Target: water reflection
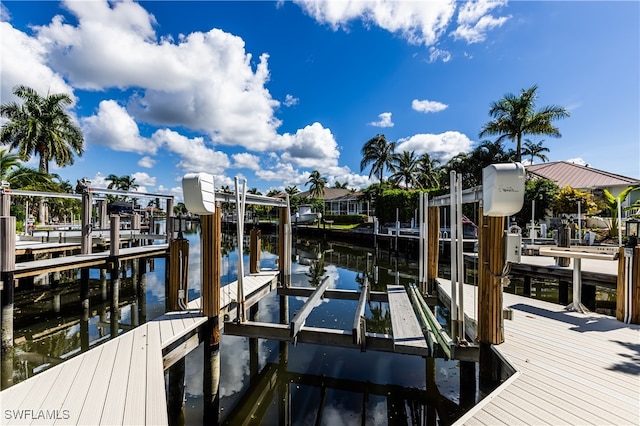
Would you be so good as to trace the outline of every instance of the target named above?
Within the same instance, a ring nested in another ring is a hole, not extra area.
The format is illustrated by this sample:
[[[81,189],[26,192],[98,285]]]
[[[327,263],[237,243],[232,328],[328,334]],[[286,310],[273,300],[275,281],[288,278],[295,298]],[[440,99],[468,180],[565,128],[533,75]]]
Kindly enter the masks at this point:
[[[409,423],[448,424],[471,406],[478,396],[475,377],[461,384],[459,362],[441,359],[429,360],[421,357],[317,345],[289,343],[222,335],[220,347],[220,420],[231,424],[251,416],[257,424],[363,424],[394,424],[403,418]],[[90,285],[90,309],[85,318],[80,305],[78,281],[62,282],[54,292],[48,285],[37,285],[31,293],[24,293],[15,313],[15,354],[12,364],[12,382],[16,383],[67,359],[139,324],[165,314],[165,259],[155,259],[152,263],[141,265],[139,276],[134,276],[131,264],[126,267],[126,278],[121,279],[118,309],[112,316],[104,275],[92,270]],[[330,288],[358,290],[367,279],[373,291],[385,291],[388,284],[407,284],[415,282],[418,265],[411,260],[380,256],[367,249],[313,241],[298,241],[292,251],[292,286],[316,287],[325,276],[330,277]],[[185,358],[185,405],[183,415],[174,419],[176,423],[201,424],[207,416],[203,392],[204,349],[202,345]],[[351,328],[357,301],[323,298],[307,318],[307,326],[345,330]],[[391,334],[391,324],[388,303],[371,301],[366,305],[367,332]],[[189,300],[200,297],[200,240],[197,232],[184,234],[190,243],[189,286]],[[237,279],[238,256],[233,235],[225,235],[222,280],[223,287]],[[252,315],[256,321],[280,323],[281,298],[274,292],[260,301]],[[261,268],[277,268],[277,240],[275,236],[262,234]],[[306,298],[286,297],[289,322]],[[461,387],[472,387],[473,401],[460,404]]]

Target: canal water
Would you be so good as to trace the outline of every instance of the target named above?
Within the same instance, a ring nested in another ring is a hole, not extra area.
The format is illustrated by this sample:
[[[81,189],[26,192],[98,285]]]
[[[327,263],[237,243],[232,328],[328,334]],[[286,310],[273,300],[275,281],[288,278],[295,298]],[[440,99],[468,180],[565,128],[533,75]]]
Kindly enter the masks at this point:
[[[283,343],[261,339],[252,339],[222,334],[220,349],[219,417],[222,424],[252,423],[257,424],[322,424],[333,425],[370,424],[450,424],[482,398],[489,389],[479,389],[475,373],[461,375],[461,363],[457,361],[316,345]],[[2,363],[2,389],[28,378],[165,312],[165,259],[155,259],[140,280],[130,271],[123,271],[118,315],[112,317],[104,278],[97,269],[91,271],[90,314],[84,316],[79,304],[79,286],[73,273],[56,288],[36,282],[32,288],[17,291],[14,325],[15,352],[11,361]],[[315,286],[326,276],[330,276],[331,288],[359,290],[366,274],[374,291],[385,291],[387,284],[415,284],[418,266],[414,261],[343,244],[297,240],[292,250],[292,286]],[[203,399],[203,379],[204,351],[202,345],[185,357],[185,389],[184,410],[171,421],[177,424],[203,424],[203,418],[211,418]],[[306,325],[350,330],[357,301],[323,299],[307,319]],[[200,237],[195,227],[186,237],[190,242],[189,301],[200,296]],[[367,331],[391,334],[391,324],[387,303],[371,302],[366,305]],[[233,235],[225,235],[222,266],[222,287],[236,280],[238,258]],[[274,292],[262,300],[252,314],[257,321],[279,323],[279,297]],[[261,260],[261,269],[277,268],[277,238],[263,234]],[[289,316],[293,316],[304,302],[303,298],[289,297]],[[445,325],[448,313],[439,306],[435,312]],[[435,375],[435,386],[426,387],[428,374]]]

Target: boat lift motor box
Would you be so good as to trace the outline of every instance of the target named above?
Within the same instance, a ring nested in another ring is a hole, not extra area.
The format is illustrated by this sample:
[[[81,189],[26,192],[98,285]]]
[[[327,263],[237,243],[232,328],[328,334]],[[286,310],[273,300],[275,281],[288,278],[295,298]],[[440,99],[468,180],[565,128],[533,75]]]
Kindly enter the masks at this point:
[[[483,215],[490,216],[496,217],[513,215],[521,210],[524,202],[525,182],[525,169],[522,163],[511,163],[491,164],[483,169]]]
[[[211,174],[200,172],[202,173],[191,173],[184,175],[182,182],[184,201],[185,205],[189,212],[200,215],[209,215],[214,213],[215,209],[215,195],[214,178]]]

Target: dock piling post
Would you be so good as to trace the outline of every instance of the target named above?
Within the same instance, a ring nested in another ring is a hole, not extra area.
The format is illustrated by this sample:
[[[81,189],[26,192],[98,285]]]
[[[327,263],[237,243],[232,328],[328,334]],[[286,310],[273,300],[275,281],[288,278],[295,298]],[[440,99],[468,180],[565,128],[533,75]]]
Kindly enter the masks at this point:
[[[502,283],[500,277],[505,263],[503,255],[504,251],[504,242],[503,237],[505,217],[495,217],[483,216],[482,207],[480,207],[480,231],[478,271],[479,275],[478,292],[478,339],[480,343],[480,380],[483,384],[496,382],[500,380],[500,363],[496,360],[490,345],[500,344],[504,341],[503,322]]]
[[[14,305],[14,278],[13,278],[15,266],[16,218],[11,216],[2,216],[0,220],[0,279],[4,285],[1,294],[2,307],[1,314],[1,332],[2,354],[13,349],[13,327]]]
[[[250,232],[250,268],[250,274],[260,273],[260,264],[261,242],[261,231],[258,229],[251,229]]]
[[[279,278],[281,287],[289,288],[291,276],[290,265],[291,260],[290,256],[291,244],[289,207],[281,207],[279,214],[279,270],[280,276]]]
[[[81,209],[81,254],[90,254],[92,251],[91,227],[92,203],[92,193],[86,189],[82,192]]]

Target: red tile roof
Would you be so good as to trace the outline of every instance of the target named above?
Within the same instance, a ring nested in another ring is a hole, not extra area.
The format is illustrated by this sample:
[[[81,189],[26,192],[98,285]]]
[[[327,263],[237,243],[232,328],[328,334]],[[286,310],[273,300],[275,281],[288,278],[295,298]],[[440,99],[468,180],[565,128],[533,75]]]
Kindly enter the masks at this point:
[[[640,183],[639,179],[624,176],[573,163],[562,161],[557,162],[553,162],[530,165],[526,166],[526,171],[536,177],[546,178],[555,182],[561,187],[568,186],[579,189],[602,188],[623,185],[625,186]]]

